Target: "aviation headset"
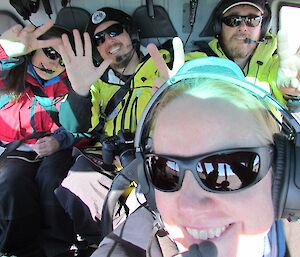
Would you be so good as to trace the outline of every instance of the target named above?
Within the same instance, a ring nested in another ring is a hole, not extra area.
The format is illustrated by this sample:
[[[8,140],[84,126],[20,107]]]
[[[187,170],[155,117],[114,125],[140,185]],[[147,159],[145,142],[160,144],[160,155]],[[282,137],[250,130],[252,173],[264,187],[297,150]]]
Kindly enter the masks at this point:
[[[10,3],[23,18],[24,20],[28,20],[32,13],[36,13],[37,12],[39,8],[40,2],[39,0],[10,0]],[[45,11],[48,15],[50,19],[51,17],[52,11],[51,6],[49,2],[49,0],[42,0]]]
[[[36,13],[38,11],[39,7],[39,0],[9,0],[10,3],[23,18],[24,20],[28,20],[32,13]]]
[[[261,32],[261,40],[263,39],[268,31],[270,25],[271,17],[271,9],[269,4],[267,0],[250,0],[246,1],[236,0],[222,0],[217,6],[215,9],[214,14],[215,19],[214,26],[214,30],[215,36],[216,36],[220,35],[221,31],[222,22],[221,20],[223,16],[223,11],[229,7],[233,5],[235,5],[239,3],[250,4],[254,4],[260,7],[261,7],[264,12],[262,21]]]
[[[296,221],[300,216],[300,125],[293,115],[288,112],[284,107],[267,92],[251,83],[247,81],[239,67],[233,62],[227,59],[212,57],[206,57],[192,60],[184,64],[175,76],[167,81],[152,97],[145,108],[137,128],[136,132],[134,145],[136,158],[117,175],[113,182],[109,193],[105,201],[102,214],[102,225],[103,237],[112,231],[112,216],[115,205],[122,192],[127,188],[131,181],[136,181],[138,185],[138,191],[145,195],[150,208],[154,213],[157,212],[153,185],[149,182],[145,173],[144,154],[151,146],[149,135],[155,111],[161,100],[171,87],[178,82],[192,79],[204,78],[224,81],[245,89],[259,100],[269,111],[271,106],[280,112],[283,118],[281,125],[282,129],[280,133],[274,135],[274,150],[272,196],[275,214],[275,218],[286,218],[291,221]],[[276,118],[270,110],[272,117]]]

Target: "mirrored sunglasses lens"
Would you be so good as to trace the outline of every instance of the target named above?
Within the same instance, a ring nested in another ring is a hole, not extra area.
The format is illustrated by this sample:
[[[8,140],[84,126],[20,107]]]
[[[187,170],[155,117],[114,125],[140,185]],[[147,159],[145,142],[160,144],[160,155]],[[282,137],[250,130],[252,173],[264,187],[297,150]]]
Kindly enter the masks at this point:
[[[240,25],[242,21],[244,21],[246,25],[246,26],[251,27],[255,27],[259,25],[262,19],[262,17],[260,16],[227,16],[222,19],[222,22],[228,26],[232,27],[236,27]]]
[[[164,158],[156,156],[151,156],[146,159],[146,168],[151,179],[152,184],[158,189],[164,191],[176,191],[179,186],[179,168],[176,162],[168,160]]]
[[[98,46],[99,45],[103,43],[104,43],[105,39],[105,33],[101,32],[100,32],[94,35],[94,44]]]
[[[43,51],[47,57],[53,60],[55,60],[59,58],[61,58],[60,54],[57,52],[52,48],[43,48]]]
[[[257,16],[259,17],[250,17],[245,20],[247,26],[251,27],[255,27],[259,25],[261,21],[261,17]]]
[[[120,24],[114,24],[104,30],[95,34],[94,37],[94,41],[95,45],[99,46],[99,45],[104,43],[105,41],[105,34],[109,35],[111,37],[115,37],[123,33],[123,26]]]
[[[240,17],[236,16],[227,16],[229,17],[224,17],[222,21],[224,21],[222,22],[228,26],[232,27],[236,27],[240,25],[242,20]]]
[[[198,163],[196,168],[200,178],[204,185],[210,189],[216,191],[232,191],[240,189],[248,186],[255,182],[260,168],[260,158],[258,154],[253,152],[235,152],[235,153],[211,156],[202,160]]]

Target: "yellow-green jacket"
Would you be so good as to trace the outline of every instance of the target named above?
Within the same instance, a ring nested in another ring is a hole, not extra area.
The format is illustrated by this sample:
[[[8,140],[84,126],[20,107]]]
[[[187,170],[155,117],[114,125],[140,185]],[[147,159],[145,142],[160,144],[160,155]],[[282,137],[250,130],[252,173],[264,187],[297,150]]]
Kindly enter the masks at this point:
[[[277,48],[277,41],[276,36],[269,34],[267,35],[267,39],[262,43],[258,45],[253,54],[251,58],[248,62],[243,71],[247,79],[251,82],[259,86],[268,92],[269,92],[280,102],[284,105],[286,103],[278,87],[276,82],[279,64],[279,60],[278,56],[276,52]],[[227,58],[220,45],[217,38],[215,38],[209,42],[209,46],[216,56],[223,58]],[[202,57],[207,56],[205,53],[201,53],[198,57]]]
[[[91,87],[89,95],[85,97],[79,95],[71,88],[62,110],[62,124],[68,131],[75,132],[90,133],[94,135],[99,133],[105,137],[116,135],[120,129],[128,129],[132,132],[135,132],[137,124],[145,107],[153,94],[152,88],[155,84],[155,80],[160,76],[150,55],[144,54],[144,57],[137,67],[135,73],[129,81],[129,90],[123,98],[119,98],[118,105],[113,105],[112,112],[107,114],[105,110],[109,101],[119,89],[125,87],[124,82],[116,75],[112,69],[108,70],[106,75],[94,83]],[[159,50],[167,63],[171,62],[170,53],[166,50]],[[140,49],[144,52],[145,48]]]
[[[130,80],[130,89],[123,99],[116,107],[112,113],[105,117],[105,110],[109,101],[124,83],[120,78],[116,76],[113,70],[109,70],[107,83],[103,80],[99,80],[91,86],[92,107],[91,126],[89,131],[91,131],[101,122],[101,118],[104,118],[105,122],[103,132],[107,136],[116,135],[120,129],[128,129],[132,132],[135,132],[137,124],[147,103],[150,99],[153,93],[152,88],[154,86],[155,80],[159,75],[152,59],[146,56],[142,62],[137,67],[133,79]],[[170,62],[170,57],[169,52],[165,50],[161,50],[161,52],[165,58],[166,62]]]

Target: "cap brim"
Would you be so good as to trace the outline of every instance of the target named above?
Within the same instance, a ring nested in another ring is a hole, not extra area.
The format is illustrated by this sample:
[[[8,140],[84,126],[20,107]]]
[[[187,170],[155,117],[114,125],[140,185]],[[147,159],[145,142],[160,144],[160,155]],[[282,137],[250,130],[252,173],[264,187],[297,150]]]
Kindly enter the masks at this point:
[[[262,8],[256,4],[255,4],[251,2],[244,1],[236,3],[235,3],[231,5],[225,9],[223,10],[222,14],[224,14],[230,9],[236,6],[241,5],[248,5],[252,6],[256,8],[263,14],[264,14],[264,12]]]

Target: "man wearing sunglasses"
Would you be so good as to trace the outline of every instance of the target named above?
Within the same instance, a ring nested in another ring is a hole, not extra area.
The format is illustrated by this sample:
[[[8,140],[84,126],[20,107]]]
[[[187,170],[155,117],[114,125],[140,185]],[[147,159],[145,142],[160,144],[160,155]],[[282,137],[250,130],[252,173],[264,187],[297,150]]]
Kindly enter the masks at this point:
[[[137,29],[132,19],[126,12],[112,8],[106,7],[98,10],[92,14],[88,28],[88,33],[84,33],[84,45],[78,31],[74,31],[76,54],[70,49],[67,38],[63,38],[64,48],[61,52],[64,60],[68,75],[74,91],[69,94],[66,100],[70,105],[71,109],[66,111],[62,122],[65,128],[71,131],[92,132],[98,142],[89,146],[94,147],[105,141],[103,145],[112,142],[107,148],[102,148],[103,156],[110,153],[112,161],[116,155],[121,155],[119,131],[126,133],[131,137],[122,146],[126,145],[126,149],[133,147],[132,142],[137,124],[145,107],[152,95],[152,91],[158,74],[157,70],[145,47],[140,45]],[[101,233],[100,220],[103,201],[111,184],[111,177],[102,174],[104,173],[96,172],[84,156],[79,155],[67,178],[63,181],[62,186],[56,190],[56,195],[74,222],[75,230],[88,245],[98,245]],[[95,67],[92,58],[91,47],[100,55],[102,63],[100,67]],[[70,112],[77,117],[77,123],[69,123]],[[169,52],[165,50],[160,50],[167,63],[169,60]],[[106,164],[105,169],[116,169],[112,162]],[[130,161],[133,156],[129,156],[125,161]],[[77,172],[85,169],[84,173]]]
[[[216,8],[214,14],[215,18],[214,25],[214,31],[216,38],[209,42],[209,46],[202,50],[208,55],[231,59],[242,69],[248,80],[270,92],[283,104],[287,104],[291,111],[296,112],[300,102],[297,97],[299,94],[298,88],[300,84],[299,80],[300,68],[300,50],[298,54],[284,52],[288,46],[286,38],[282,37],[278,40],[282,41],[281,48],[277,50],[276,36],[268,33],[271,17],[271,10],[267,0],[252,0],[248,1],[236,0],[222,0]],[[280,69],[278,69],[279,64],[280,59]],[[281,54],[279,58],[277,54]]]

